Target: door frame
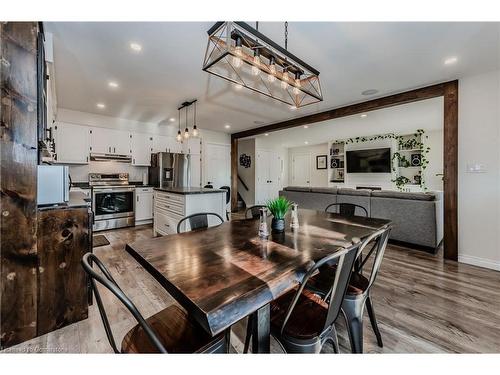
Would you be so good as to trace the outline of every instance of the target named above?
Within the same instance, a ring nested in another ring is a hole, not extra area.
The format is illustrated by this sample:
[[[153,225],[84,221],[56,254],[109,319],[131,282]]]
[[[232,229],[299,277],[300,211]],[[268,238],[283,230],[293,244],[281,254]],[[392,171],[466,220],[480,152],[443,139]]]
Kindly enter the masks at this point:
[[[237,209],[237,179],[238,157],[238,139],[305,125],[313,126],[314,124],[328,120],[349,116],[438,97],[443,97],[444,101],[443,112],[443,129],[444,149],[443,158],[444,184],[444,259],[458,261],[458,106],[459,80],[453,80],[411,90],[362,102],[280,122],[231,134],[231,200],[233,209]]]

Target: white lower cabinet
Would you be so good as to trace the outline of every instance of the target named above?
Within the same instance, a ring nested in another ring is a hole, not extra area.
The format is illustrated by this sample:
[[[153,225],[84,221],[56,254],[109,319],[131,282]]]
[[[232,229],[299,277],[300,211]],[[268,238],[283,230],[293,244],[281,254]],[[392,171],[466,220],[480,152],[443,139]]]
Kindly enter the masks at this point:
[[[154,235],[167,235],[177,233],[177,225],[182,218],[191,214],[207,212],[214,212],[218,214],[225,220],[225,192],[217,192],[202,194],[182,194],[163,191],[159,190],[155,190],[154,195]],[[211,226],[219,224],[220,220],[214,217],[209,217],[208,224]],[[189,229],[189,223],[183,223],[181,230]]]
[[[141,188],[137,187],[136,190],[135,220],[137,224],[143,224],[149,222],[153,219],[153,211],[154,193],[153,188]]]

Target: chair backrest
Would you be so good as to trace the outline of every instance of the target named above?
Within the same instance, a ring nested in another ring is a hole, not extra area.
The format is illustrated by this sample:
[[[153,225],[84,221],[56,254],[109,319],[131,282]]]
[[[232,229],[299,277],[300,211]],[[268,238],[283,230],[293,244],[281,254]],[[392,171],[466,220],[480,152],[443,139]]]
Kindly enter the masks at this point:
[[[206,188],[208,188],[213,189],[213,185],[211,184],[207,184],[203,187]]]
[[[231,190],[229,186],[221,186],[220,189],[225,190],[227,191],[226,196],[226,204],[228,204],[230,200],[231,194]]]
[[[378,274],[387,245],[391,228],[390,226],[389,226],[374,233],[363,242],[358,251],[356,264],[354,268],[354,272],[362,272],[363,267],[373,254],[373,261],[369,279],[368,277],[369,283],[365,291],[366,294],[370,289],[374,282]],[[372,246],[366,255],[363,260],[364,250],[372,243]]]
[[[219,219],[221,224],[225,221],[219,214],[210,212],[208,213],[197,213],[187,216],[183,218],[178,222],[177,229],[177,233],[181,233],[181,227],[184,222],[187,221],[189,222],[190,230],[196,230],[201,229],[208,228],[208,219],[210,215]]]
[[[357,216],[355,215],[356,211],[356,207],[357,208],[362,212],[365,217],[368,217],[368,213],[366,208],[362,206],[356,204],[348,203],[332,203],[325,208],[325,212],[329,212],[330,207],[338,207],[339,214],[343,216],[350,217]]]
[[[332,325],[337,318],[341,310],[342,302],[346,292],[354,262],[358,253],[358,249],[362,243],[358,242],[348,247],[342,249],[330,255],[323,258],[314,264],[307,272],[301,282],[300,286],[288,308],[281,330],[282,334],[289,319],[298,300],[311,276],[317,272],[319,268],[328,263],[337,261],[337,270],[335,277],[332,281],[331,296],[328,309],[327,316],[325,320],[323,331]]]
[[[168,353],[151,327],[146,321],[133,303],[124,293],[113,278],[108,270],[100,260],[93,253],[86,253],[81,260],[82,265],[85,271],[90,278],[91,284],[108,340],[115,353],[120,353],[116,345],[100,294],[96,284],[96,281],[105,287],[123,303],[146,333],[148,337],[160,353]],[[96,264],[101,272],[96,272],[92,265]]]
[[[245,218],[248,219],[255,219],[260,217],[260,209],[263,208],[268,207],[265,205],[255,205],[246,209],[245,214]],[[250,217],[249,215],[250,213]]]

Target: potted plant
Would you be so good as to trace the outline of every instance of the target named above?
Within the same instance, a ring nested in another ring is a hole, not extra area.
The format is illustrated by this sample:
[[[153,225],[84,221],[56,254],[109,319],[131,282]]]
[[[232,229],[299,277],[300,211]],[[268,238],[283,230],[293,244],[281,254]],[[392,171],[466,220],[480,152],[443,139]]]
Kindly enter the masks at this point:
[[[291,206],[291,202],[284,197],[278,197],[277,199],[271,200],[267,203],[267,207],[273,216],[271,225],[272,231],[277,232],[283,232],[285,228],[285,216]]]

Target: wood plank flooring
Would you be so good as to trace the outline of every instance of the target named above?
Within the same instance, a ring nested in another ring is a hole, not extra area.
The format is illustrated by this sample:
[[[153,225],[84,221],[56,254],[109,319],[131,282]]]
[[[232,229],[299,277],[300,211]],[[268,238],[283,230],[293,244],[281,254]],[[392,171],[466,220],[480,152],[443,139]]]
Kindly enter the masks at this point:
[[[372,293],[375,309],[384,343],[383,349],[378,347],[366,313],[364,345],[365,353],[500,353],[500,272],[443,260],[440,254],[436,256],[397,246],[389,245],[383,263]],[[144,316],[149,316],[175,302],[165,291],[124,249],[126,243],[152,236],[152,226],[142,226],[99,233],[108,237],[110,245],[94,248],[95,253],[109,268],[116,280],[137,306]],[[8,352],[91,353],[111,353],[96,305],[90,307],[88,319],[31,340],[6,350]],[[103,291],[103,297],[115,336],[118,343],[135,322],[131,315],[110,294]],[[246,324],[245,320],[233,326],[232,339],[232,352],[242,353]],[[337,321],[341,352],[350,353],[348,340],[343,319]],[[282,351],[272,339],[272,351],[278,353]],[[323,351],[330,353],[332,347],[326,346]]]

